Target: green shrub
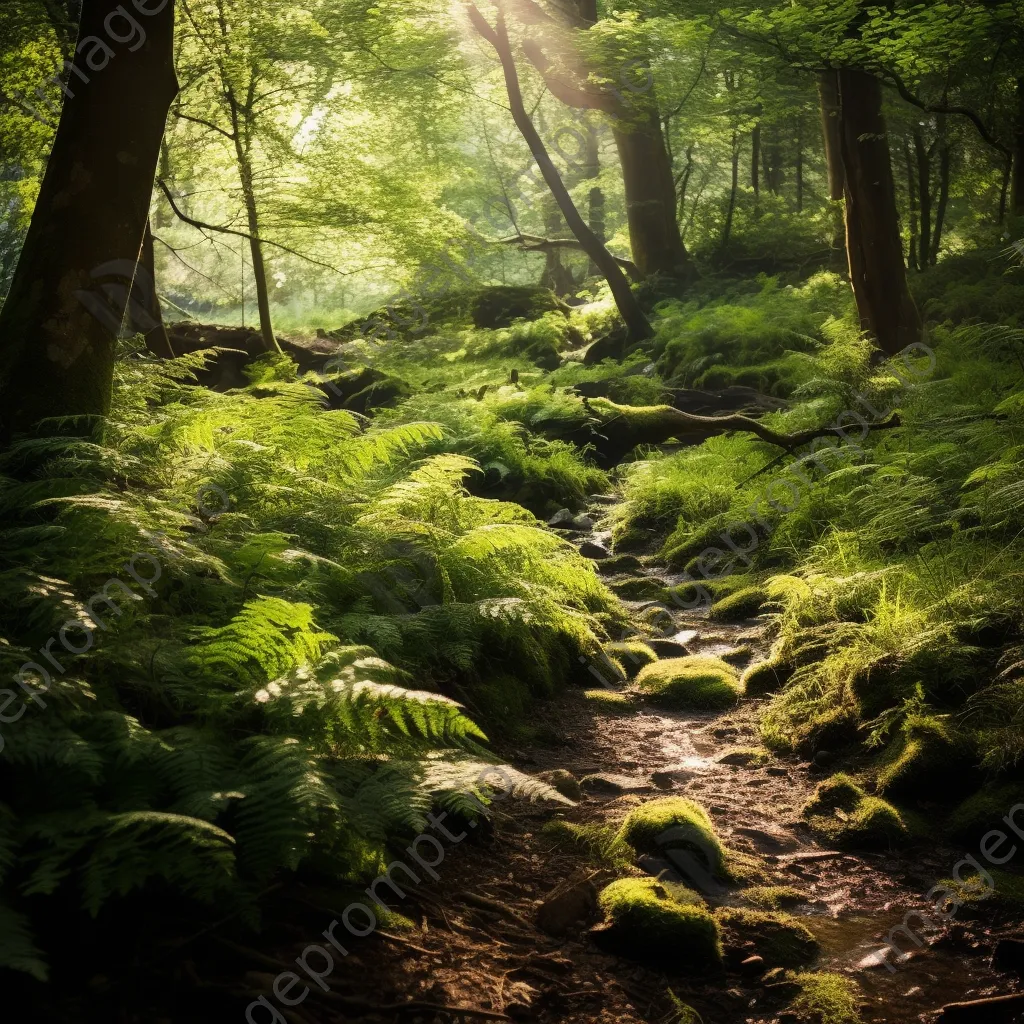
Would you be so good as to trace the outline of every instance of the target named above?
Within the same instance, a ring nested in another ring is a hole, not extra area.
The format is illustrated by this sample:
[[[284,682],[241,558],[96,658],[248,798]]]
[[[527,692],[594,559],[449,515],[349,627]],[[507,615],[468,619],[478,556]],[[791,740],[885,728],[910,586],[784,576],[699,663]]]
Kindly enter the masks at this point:
[[[669,707],[705,710],[717,710],[733,706],[743,693],[736,668],[719,658],[697,655],[659,661],[642,669],[635,681],[636,690],[658,704]]]

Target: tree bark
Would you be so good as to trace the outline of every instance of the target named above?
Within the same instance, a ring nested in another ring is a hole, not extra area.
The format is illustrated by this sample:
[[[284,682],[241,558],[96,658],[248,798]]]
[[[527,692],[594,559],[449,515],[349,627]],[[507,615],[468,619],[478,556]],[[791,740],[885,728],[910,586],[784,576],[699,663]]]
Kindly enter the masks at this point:
[[[819,74],[817,82],[822,123],[822,131],[825,155],[829,198],[835,204],[845,198],[845,171],[843,167],[838,77],[836,71],[824,71]],[[835,228],[831,245],[833,251],[840,257],[845,245],[845,232],[838,214],[833,214]]]
[[[803,122],[802,117],[797,127],[795,168],[796,202],[796,212],[801,215],[804,205],[804,155]]]
[[[625,192],[627,220],[634,261],[644,276],[658,274],[691,282],[696,276],[695,267],[681,239],[676,208],[675,183],[656,108],[643,117],[639,123],[620,121],[614,126],[613,132],[621,163]]]
[[[579,213],[526,109],[506,23],[504,4],[498,2],[497,28],[492,28],[474,5],[469,7],[470,18],[477,32],[495,48],[502,66],[512,116],[529,147],[546,183],[551,191],[568,226],[584,250],[606,279],[619,312],[626,326],[629,340],[639,341],[653,336],[653,331],[622,270]]]
[[[173,61],[174,4],[170,2],[144,19],[145,42],[134,51],[125,45],[106,46],[105,19],[116,15],[121,0],[85,0],[78,34],[89,60],[78,52],[28,234],[0,320],[0,379],[3,396],[3,437],[31,430],[44,417],[101,416],[109,411],[115,349],[143,239],[167,112],[178,90]]]
[[[760,195],[761,137],[761,129],[760,124],[756,124],[751,133],[751,163],[750,168],[751,184],[754,195],[756,210]]]
[[[155,281],[155,265],[154,242],[150,223],[147,219],[141,250],[132,285],[127,313],[130,329],[144,336],[148,351],[162,358],[174,358],[175,354],[164,323]]]
[[[588,223],[595,236],[603,245],[606,241],[605,197],[602,189],[596,184],[590,188],[588,196]],[[586,154],[585,179],[596,181],[600,178],[600,153],[598,132],[594,124],[588,124],[586,136]],[[588,270],[589,276],[597,276],[601,270],[591,261]]]
[[[846,240],[851,280],[863,330],[868,333],[883,352],[893,356],[921,339],[922,327],[920,317],[908,286],[899,225],[886,124],[883,116],[881,83],[871,75],[848,67],[838,72],[842,155],[845,174]]]

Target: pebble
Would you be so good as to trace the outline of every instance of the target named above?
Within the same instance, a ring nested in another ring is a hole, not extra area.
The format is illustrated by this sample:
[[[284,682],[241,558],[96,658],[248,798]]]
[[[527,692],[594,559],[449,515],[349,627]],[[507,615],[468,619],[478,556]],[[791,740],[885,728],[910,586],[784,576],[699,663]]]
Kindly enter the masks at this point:
[[[580,554],[585,558],[593,560],[601,560],[609,558],[612,553],[604,546],[591,540],[587,540],[582,543],[579,549]]]

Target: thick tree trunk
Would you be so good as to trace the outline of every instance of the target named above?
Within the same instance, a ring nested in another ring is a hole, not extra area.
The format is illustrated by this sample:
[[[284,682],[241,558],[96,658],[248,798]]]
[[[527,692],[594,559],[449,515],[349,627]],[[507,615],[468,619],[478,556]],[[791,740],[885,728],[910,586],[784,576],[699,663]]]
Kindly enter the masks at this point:
[[[621,162],[625,193],[627,218],[633,259],[644,276],[659,274],[691,282],[696,276],[695,267],[681,239],[677,216],[675,184],[658,114],[655,109],[642,116],[641,123],[618,121],[614,128],[614,135]]]
[[[838,73],[839,85],[842,157],[845,172],[846,238],[851,280],[862,326],[883,352],[892,355],[921,340],[922,325],[918,311],[909,290],[901,240],[886,125],[883,114],[881,85],[876,78],[860,70],[844,69]]]
[[[98,416],[109,410],[116,339],[123,319],[147,221],[156,167],[168,109],[178,89],[173,62],[174,3],[142,18],[146,41],[137,49],[115,42],[103,23],[110,18],[121,33],[120,0],[85,0],[78,38],[91,41],[76,58],[58,128],[18,267],[0,318],[0,378],[3,393],[2,414],[4,437],[30,430],[43,417]]]
[[[470,16],[476,30],[494,46],[501,63],[512,116],[529,147],[546,182],[553,195],[568,226],[584,250],[606,279],[631,341],[639,341],[653,336],[653,331],[623,272],[607,249],[598,239],[579,213],[526,109],[505,18],[504,5],[498,4],[497,28],[491,28],[475,6],[470,6]]]
[[[1024,77],[1019,77],[1016,82],[1017,108],[1014,129],[1014,153],[1011,173],[1010,192],[1010,211],[1012,216],[1024,216]]]

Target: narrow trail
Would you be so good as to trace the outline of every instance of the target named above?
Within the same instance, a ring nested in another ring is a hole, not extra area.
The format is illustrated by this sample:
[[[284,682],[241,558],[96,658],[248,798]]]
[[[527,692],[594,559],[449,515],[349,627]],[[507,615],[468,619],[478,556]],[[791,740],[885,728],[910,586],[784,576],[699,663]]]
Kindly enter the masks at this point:
[[[499,806],[490,834],[464,846],[437,883],[421,890],[424,932],[414,949],[400,949],[403,994],[497,1012],[514,1019],[572,1022],[675,1021],[670,992],[697,1010],[705,1023],[798,1021],[784,1010],[795,991],[779,969],[751,979],[739,970],[739,961],[753,950],[726,950],[727,974],[713,977],[654,969],[601,952],[587,933],[598,917],[584,899],[564,933],[553,936],[537,928],[538,907],[556,891],[599,889],[617,873],[582,859],[579,849],[566,849],[541,830],[555,816],[580,825],[617,822],[640,800],[668,794],[691,797],[705,806],[728,849],[756,858],[765,871],[764,885],[798,888],[804,901],[786,908],[812,930],[822,950],[810,970],[843,973],[855,979],[863,995],[861,1010],[864,1022],[932,1021],[942,1004],[1014,991],[1013,981],[991,970],[988,957],[1001,922],[988,916],[984,925],[963,912],[939,939],[917,946],[905,935],[898,936],[899,949],[912,951],[890,971],[878,959],[886,935],[909,911],[927,908],[926,892],[950,872],[966,851],[936,846],[897,853],[845,853],[816,843],[800,817],[801,808],[829,769],[779,756],[763,764],[734,764],[728,752],[760,745],[756,725],[761,700],[747,699],[727,713],[673,713],[646,707],[625,715],[604,710],[576,691],[534,708],[533,720],[540,742],[499,745],[499,752],[519,769],[534,774],[562,768],[583,781],[584,798],[565,812],[513,800]],[[763,619],[724,625],[693,614],[675,614],[676,637],[693,653],[728,654],[743,645],[755,660],[767,651]],[[672,866],[667,862],[641,857],[636,867],[656,876]],[[740,905],[739,889],[728,889],[711,898],[718,905]],[[662,567],[646,566],[644,573],[666,577]],[[607,539],[599,533],[573,541]]]

